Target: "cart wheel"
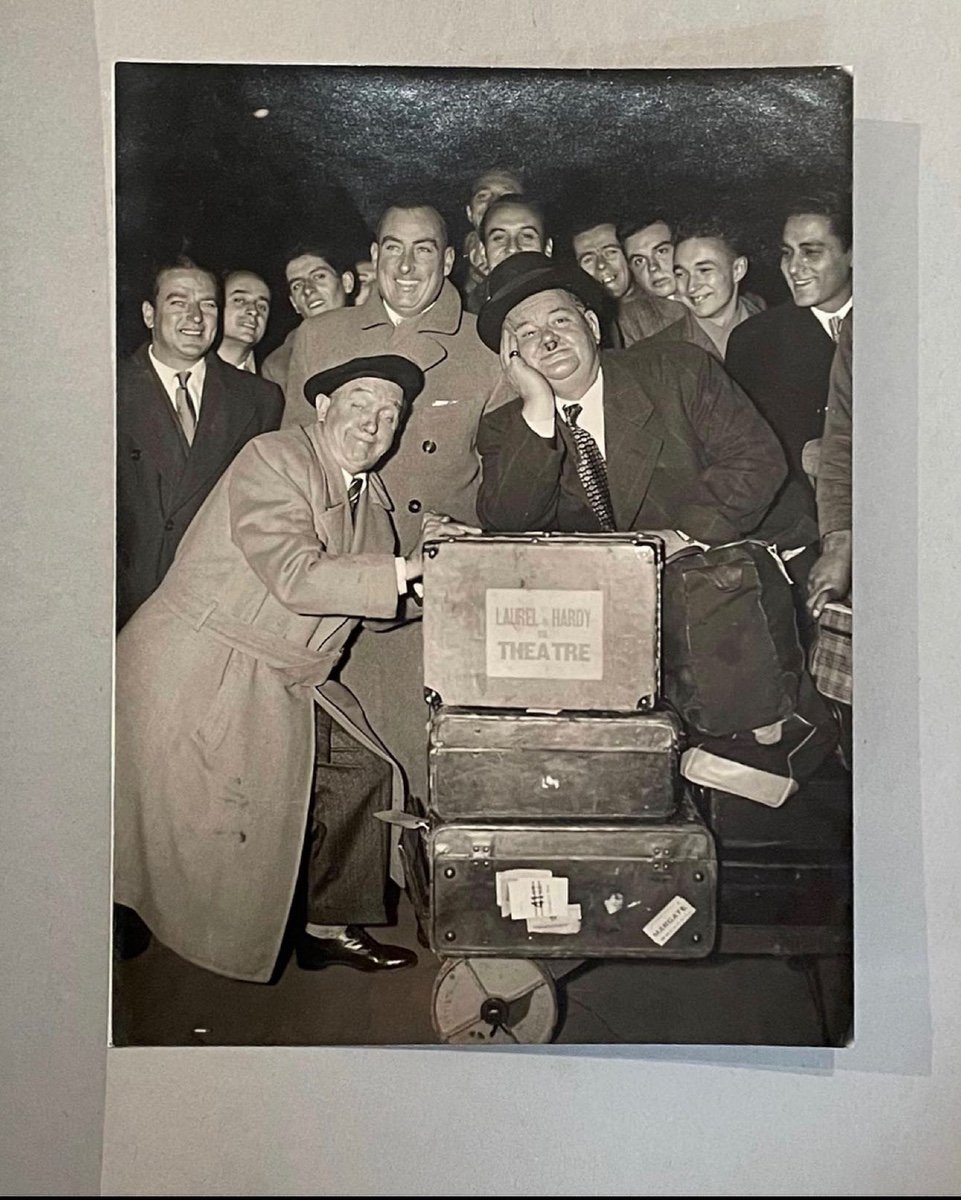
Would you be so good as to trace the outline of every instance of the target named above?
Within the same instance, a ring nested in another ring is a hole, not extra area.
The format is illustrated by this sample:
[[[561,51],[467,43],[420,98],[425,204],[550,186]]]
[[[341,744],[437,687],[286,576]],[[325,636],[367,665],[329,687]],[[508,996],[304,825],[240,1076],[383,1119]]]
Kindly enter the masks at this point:
[[[440,969],[434,984],[432,1000],[432,1019],[435,1030],[442,1042],[464,1044],[488,1043],[513,1044],[534,1044],[551,1042],[559,1013],[553,978],[534,961],[521,959],[474,958],[448,960]]]

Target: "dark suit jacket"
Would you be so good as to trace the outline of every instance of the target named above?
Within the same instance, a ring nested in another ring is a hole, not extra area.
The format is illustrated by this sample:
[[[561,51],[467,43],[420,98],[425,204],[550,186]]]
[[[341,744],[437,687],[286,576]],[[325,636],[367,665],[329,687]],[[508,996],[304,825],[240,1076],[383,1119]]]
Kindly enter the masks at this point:
[[[608,482],[618,530],[679,529],[698,540],[715,544],[740,537],[757,526],[785,476],[784,456],[771,430],[713,357],[686,343],[654,344],[644,341],[625,351],[601,352]],[[524,421],[519,398],[484,416],[477,440],[484,468],[477,509],[483,528],[494,531],[543,531],[596,532],[600,529],[577,474],[575,449],[567,427],[558,420],[553,440],[537,436]]]
[[[852,525],[851,481],[852,467],[852,388],[853,310],[842,324],[830,378],[828,407],[821,447],[816,489],[818,516],[821,536],[840,530],[850,530]]]
[[[212,488],[241,447],[253,437],[279,427],[283,406],[283,395],[276,385],[224,363],[215,353],[207,354],[204,388],[194,443],[188,447],[167,392],[151,365],[145,345],[119,365],[117,399],[117,623],[119,629],[162,581],[184,532]]]
[[[774,539],[780,535],[777,527],[786,525],[788,514],[803,512],[809,536],[795,544],[808,544],[818,540],[814,492],[802,467],[801,454],[804,444],[823,435],[830,372],[836,345],[811,311],[788,302],[756,315],[731,331],[725,362],[728,372],[746,391],[780,439],[788,461],[789,478],[767,520],[765,532]]]

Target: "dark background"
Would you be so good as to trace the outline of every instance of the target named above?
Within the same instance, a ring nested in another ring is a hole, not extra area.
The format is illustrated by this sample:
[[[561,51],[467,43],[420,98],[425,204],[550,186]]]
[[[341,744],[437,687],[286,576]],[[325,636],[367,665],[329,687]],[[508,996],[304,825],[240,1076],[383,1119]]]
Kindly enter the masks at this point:
[[[788,296],[777,266],[783,204],[795,193],[851,187],[852,79],[841,68],[675,71],[584,71],[195,65],[123,63],[116,66],[116,136],[118,351],[129,354],[146,336],[139,310],[155,265],[182,252],[217,270],[242,267],[264,274],[274,289],[273,311],[261,355],[278,343],[295,322],[283,284],[283,256],[290,244],[330,232],[355,247],[356,258],[366,258],[372,229],[384,207],[399,197],[422,197],[442,210],[458,248],[468,227],[464,211],[472,178],[488,165],[501,164],[523,169],[527,190],[546,201],[557,254],[568,250],[567,228],[582,213],[625,219],[655,211],[672,220],[714,213],[736,228],[752,263],[746,286],[775,304]],[[263,120],[251,115],[262,107],[270,110]]]

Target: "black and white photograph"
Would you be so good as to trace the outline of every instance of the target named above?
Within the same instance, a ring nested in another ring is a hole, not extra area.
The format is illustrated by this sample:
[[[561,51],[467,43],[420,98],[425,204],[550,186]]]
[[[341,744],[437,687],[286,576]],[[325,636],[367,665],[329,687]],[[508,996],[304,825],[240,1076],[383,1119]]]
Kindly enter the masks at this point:
[[[116,317],[116,551],[111,1038],[112,1046],[672,1045],[842,1047],[854,1044],[852,814],[852,72],[844,66],[654,70],[270,65],[116,61],[113,76],[113,191]]]

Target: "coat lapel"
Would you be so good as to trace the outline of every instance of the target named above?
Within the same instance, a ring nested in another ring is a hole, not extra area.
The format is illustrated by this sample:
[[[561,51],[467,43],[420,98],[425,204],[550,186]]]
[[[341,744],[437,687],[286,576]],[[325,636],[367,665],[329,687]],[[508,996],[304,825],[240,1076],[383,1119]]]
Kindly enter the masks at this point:
[[[664,430],[650,399],[641,389],[636,379],[624,369],[618,359],[602,355],[604,386],[604,411],[608,482],[617,528],[621,530],[631,529],[647,494],[664,441]]]
[[[206,371],[199,418],[195,435],[175,499],[175,508],[187,503],[199,489],[212,487],[230,461],[233,448],[238,444],[244,431],[256,415],[254,407],[239,390],[231,392],[229,385],[229,367],[222,364],[216,354],[210,353],[206,359]]]
[[[462,319],[462,308],[459,296],[452,284],[445,280],[440,294],[431,309],[412,320],[401,322],[392,332],[390,340],[390,351],[407,356],[425,372],[435,367],[448,357],[448,349],[443,339],[451,337],[459,329]]]

